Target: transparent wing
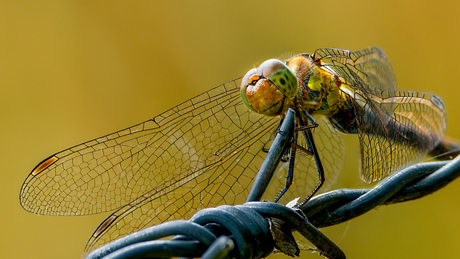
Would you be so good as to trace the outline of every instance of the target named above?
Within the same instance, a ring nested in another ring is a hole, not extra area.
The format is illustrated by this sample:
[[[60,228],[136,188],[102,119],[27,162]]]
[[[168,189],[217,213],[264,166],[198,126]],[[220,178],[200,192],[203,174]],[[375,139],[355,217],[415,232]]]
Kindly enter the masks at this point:
[[[241,162],[251,160],[242,156],[259,148],[255,143],[277,123],[278,119],[261,116],[249,111],[241,102],[238,79],[217,87],[185,102],[152,119],[137,125],[73,147],[60,152],[43,161],[29,174],[22,187],[20,197],[22,206],[27,210],[38,214],[55,215],[82,215],[103,212],[127,206],[134,206],[131,202],[163,196],[161,203],[153,209],[154,215],[160,214],[166,204],[179,202],[183,199],[182,195],[188,195],[187,205],[173,205],[180,207],[187,206],[193,208],[208,204],[205,200],[210,199],[214,192],[222,194],[219,199],[223,201],[224,197],[223,189],[214,189],[226,187],[225,191],[233,194],[246,193],[246,188],[254,175],[253,170],[247,175],[229,168],[250,166]],[[192,191],[191,186],[206,186],[201,181],[212,179],[219,181],[225,178],[225,183],[211,185],[207,187]],[[218,169],[229,169],[227,177],[221,176]]]
[[[325,177],[325,182],[319,191],[319,193],[329,190],[330,186],[335,182],[343,167],[345,159],[345,146],[342,138],[334,127],[330,123],[326,116],[313,115],[319,126],[313,130],[313,136],[318,153],[323,165]],[[318,170],[313,156],[306,154],[298,149],[296,153],[294,176],[292,185],[278,202],[285,205],[290,201],[300,196],[299,203],[309,196],[320,182],[318,175]],[[262,199],[271,200],[275,199],[286,184],[286,179],[289,166],[289,162],[284,163],[280,163],[279,168],[275,173],[269,186]],[[299,133],[298,144],[307,149],[307,145],[303,135]]]
[[[387,97],[380,100],[375,99],[368,102],[358,117],[359,125],[359,132],[362,168],[361,173],[361,178],[366,182],[371,182],[381,179],[390,173],[414,163],[425,156],[440,143],[443,137],[446,126],[445,110],[442,102],[440,98],[434,95],[415,92],[392,91],[387,93]],[[390,116],[380,106],[388,105],[394,108]]]
[[[247,120],[253,125],[248,125],[236,135],[226,135],[235,139],[219,138],[213,140],[219,143],[224,142],[220,147],[210,150],[215,156],[211,156],[212,160],[217,161],[209,164],[209,166],[188,169],[187,177],[171,183],[162,184],[117,210],[104,221],[100,225],[95,231],[85,247],[85,251],[88,252],[100,246],[132,232],[167,221],[178,219],[189,219],[197,210],[207,207],[213,207],[226,204],[228,205],[244,203],[251,187],[253,180],[266,155],[262,150],[263,146],[269,141],[278,124],[277,120],[267,117],[258,117],[258,120]],[[233,108],[224,110],[229,116],[238,111]],[[254,113],[238,114],[247,116]]]
[[[412,92],[396,91],[396,82],[390,63],[381,49],[374,47],[354,52],[334,49],[319,49],[312,56],[317,62],[321,62],[327,70],[338,76],[342,83],[341,90],[351,98],[357,120],[361,152],[361,178],[366,182],[378,181],[392,172],[413,163],[423,157],[441,141],[446,127],[445,111],[444,106],[440,98],[431,94]]]

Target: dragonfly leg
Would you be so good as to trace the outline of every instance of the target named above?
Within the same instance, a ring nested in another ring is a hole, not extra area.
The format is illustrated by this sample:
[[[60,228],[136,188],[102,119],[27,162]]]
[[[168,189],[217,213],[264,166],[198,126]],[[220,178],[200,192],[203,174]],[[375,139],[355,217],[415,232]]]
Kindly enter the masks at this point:
[[[286,177],[286,182],[285,187],[281,191],[278,196],[275,200],[277,203],[286,192],[292,184],[294,172],[294,167],[296,148],[299,146],[295,143],[297,142],[298,132],[294,131],[293,139],[292,144],[290,149],[290,153],[289,164],[288,173]]]
[[[315,146],[311,130],[309,129],[305,131],[303,131],[304,135],[304,136],[307,140],[307,142],[310,147],[308,148],[313,151],[314,155],[315,162],[317,166],[318,176],[320,181],[311,194],[302,202],[298,205],[298,207],[302,207],[311,197],[313,197],[316,192],[321,188],[325,181],[324,170],[322,164]]]
[[[318,126],[318,124],[314,118],[304,109],[302,109],[302,112],[311,124],[312,125],[305,125],[309,128],[314,128]]]
[[[291,185],[293,180],[295,163],[295,156],[297,149],[302,151],[309,155],[313,155],[317,166],[319,181],[320,181],[311,194],[303,201],[297,206],[302,207],[321,187],[325,183],[324,170],[315,145],[311,129],[312,129],[318,126],[318,124],[310,114],[309,115],[304,109],[303,113],[307,119],[305,122],[302,118],[299,118],[299,126],[295,128],[294,132],[293,139],[290,145],[290,152],[288,173],[286,177],[286,185],[275,200],[277,203],[281,198],[284,195]],[[307,149],[297,144],[298,133],[300,130],[303,134],[307,144]],[[288,147],[285,152],[289,151]],[[280,160],[284,161],[283,158]]]
[[[307,125],[298,127],[294,130],[299,131],[303,131],[309,129],[315,128],[319,125],[318,124],[314,125],[314,124],[312,125]]]
[[[309,129],[315,128],[318,127],[318,123],[316,121],[305,109],[301,109],[303,114],[303,116],[304,114],[309,122],[310,123],[305,125],[301,125],[297,127],[296,126],[296,131],[303,131]]]
[[[308,197],[297,206],[300,207],[304,205],[321,187],[325,183],[324,170],[314,142],[311,129],[317,127],[318,125],[314,119],[306,110],[302,109],[302,112],[308,120],[306,124],[302,118],[299,119],[301,126],[307,126],[302,132],[304,136],[308,147],[308,151],[314,156],[315,162],[317,166],[318,175],[319,179],[319,183]]]
[[[301,146],[296,144],[297,143],[293,143],[291,144],[296,146],[296,148],[297,148],[309,155],[314,155],[313,151],[312,151]]]
[[[298,146],[296,144],[291,142],[289,142],[287,147],[284,152],[285,153],[281,156],[280,160],[285,163],[286,162],[288,162],[291,156],[290,151],[293,145],[296,145],[297,148]]]

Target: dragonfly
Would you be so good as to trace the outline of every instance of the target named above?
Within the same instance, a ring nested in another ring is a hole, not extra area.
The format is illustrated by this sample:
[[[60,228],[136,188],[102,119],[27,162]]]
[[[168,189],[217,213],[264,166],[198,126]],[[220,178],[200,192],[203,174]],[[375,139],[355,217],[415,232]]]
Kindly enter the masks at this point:
[[[298,197],[305,201],[319,190],[327,190],[341,172],[345,158],[344,144],[341,134],[357,134],[360,145],[360,178],[367,183],[377,181],[397,170],[417,162],[442,144],[446,123],[445,109],[442,100],[434,94],[396,90],[396,79],[390,63],[384,52],[377,46],[357,51],[321,48],[310,54],[299,54],[285,61],[272,59],[251,70],[244,76],[215,87],[148,120],[136,125],[69,148],[50,156],[37,165],[26,178],[20,193],[20,203],[25,210],[41,215],[85,215],[113,211],[95,230],[85,248],[87,252],[129,233],[170,220],[188,218],[201,208],[244,203],[258,169],[263,161],[286,111],[291,108],[295,111],[296,125],[294,136],[262,199],[275,200],[284,204]]]

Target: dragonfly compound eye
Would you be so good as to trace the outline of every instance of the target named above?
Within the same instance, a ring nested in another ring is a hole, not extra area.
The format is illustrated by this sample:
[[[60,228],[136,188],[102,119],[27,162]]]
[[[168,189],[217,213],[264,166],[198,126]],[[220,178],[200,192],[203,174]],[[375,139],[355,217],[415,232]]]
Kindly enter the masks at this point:
[[[286,98],[291,99],[295,97],[299,88],[297,79],[294,74],[281,60],[271,59],[264,62],[257,68],[250,70],[244,77],[241,84],[240,90],[243,101],[250,109],[258,113],[270,116],[274,116],[282,114]]]
[[[299,89],[299,85],[296,77],[290,68],[283,62],[279,60],[275,59],[271,59],[264,62],[260,65],[258,69],[262,74],[263,77],[270,79],[276,86],[286,97],[291,98],[295,97]]]

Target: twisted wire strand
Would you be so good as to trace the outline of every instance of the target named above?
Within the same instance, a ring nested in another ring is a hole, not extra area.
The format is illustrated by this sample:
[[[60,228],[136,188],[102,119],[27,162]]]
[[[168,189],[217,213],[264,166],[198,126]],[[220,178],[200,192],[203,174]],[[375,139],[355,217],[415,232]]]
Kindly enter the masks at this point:
[[[344,189],[336,190],[316,196],[309,201],[302,209],[312,223],[319,228],[338,224],[359,216],[380,205],[388,205],[421,198],[434,192],[442,188],[455,179],[460,176],[460,156],[450,161],[423,163],[416,164],[406,168],[394,174],[383,180],[372,189]]]
[[[307,220],[304,215],[297,210],[273,202],[248,202],[243,205],[231,206],[226,205],[202,210],[198,212],[188,221],[178,220],[168,222],[130,234],[91,252],[86,258],[142,258],[151,257],[158,258],[183,257],[224,258],[259,258],[266,257],[272,253],[276,245],[271,229],[274,227],[270,222],[270,218],[276,218],[287,224],[289,232],[291,228],[297,230],[306,238],[312,241],[324,255],[333,258],[345,258],[343,252]],[[160,240],[164,237],[176,236],[169,240]]]

